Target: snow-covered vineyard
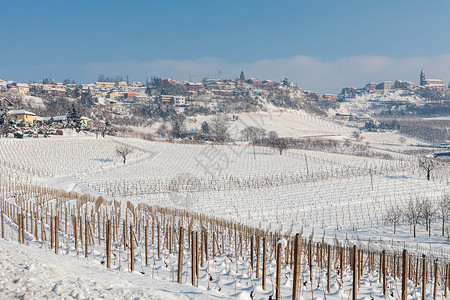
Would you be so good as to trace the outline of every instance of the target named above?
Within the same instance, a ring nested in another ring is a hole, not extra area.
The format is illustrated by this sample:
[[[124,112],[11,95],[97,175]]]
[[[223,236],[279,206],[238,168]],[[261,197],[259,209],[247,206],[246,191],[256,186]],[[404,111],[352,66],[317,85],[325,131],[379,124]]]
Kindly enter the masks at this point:
[[[369,156],[290,149],[281,155],[272,148],[237,145],[211,145],[179,144],[112,137],[100,138],[85,135],[45,139],[6,139],[0,141],[2,236],[0,247],[5,250],[7,259],[1,261],[2,293],[8,297],[114,297],[125,298],[137,295],[146,298],[219,298],[266,299],[280,295],[285,299],[349,299],[357,286],[358,298],[402,298],[402,288],[407,290],[408,299],[432,298],[441,299],[448,295],[450,246],[448,225],[442,223],[438,212],[431,217],[430,231],[418,220],[414,237],[411,222],[403,217],[396,221],[396,234],[392,223],[386,223],[388,212],[407,207],[414,200],[426,198],[437,206],[450,190],[450,170],[446,166],[434,169],[428,181],[416,157],[379,148]],[[53,281],[36,271],[48,259],[45,269],[60,274],[63,267],[72,266],[74,275],[63,274]],[[125,164],[116,153],[116,148],[125,145],[132,149]],[[19,269],[12,270],[15,251],[22,261]],[[5,277],[8,272],[15,272],[13,277]],[[81,277],[86,270],[89,280]],[[404,248],[409,255],[402,258]],[[407,278],[402,287],[403,273]]]

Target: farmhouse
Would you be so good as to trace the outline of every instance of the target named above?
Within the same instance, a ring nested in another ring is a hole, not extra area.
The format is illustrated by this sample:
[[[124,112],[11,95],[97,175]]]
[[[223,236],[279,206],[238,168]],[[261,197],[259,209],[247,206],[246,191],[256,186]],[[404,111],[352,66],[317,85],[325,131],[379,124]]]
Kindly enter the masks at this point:
[[[45,121],[49,121],[52,119],[54,123],[60,123],[64,125],[67,124],[68,120],[68,119],[67,115],[62,115],[58,116],[42,118],[44,122]],[[82,116],[80,119],[81,124],[87,127],[91,126],[93,124],[93,120],[89,118],[85,117]]]
[[[33,125],[34,119],[35,114],[31,112],[24,110],[12,110],[8,113],[11,119],[13,119],[19,122],[22,121],[27,124],[29,125]]]
[[[19,84],[14,82],[10,84],[8,84],[8,91],[11,92],[19,93],[24,94],[29,94],[30,90],[28,85],[26,84]]]
[[[202,134],[201,130],[188,130],[190,131],[185,131],[180,134],[180,137],[183,138],[194,139],[198,139],[201,134]]]
[[[85,117],[81,117],[80,120],[81,120],[81,124],[87,127],[91,126],[93,124],[93,120],[89,118]]]
[[[184,106],[186,103],[186,98],[183,96],[165,95],[160,95],[158,98],[158,100],[162,103],[167,104],[171,104],[175,106]]]
[[[110,89],[115,88],[115,83],[113,82],[96,82],[95,85],[98,88],[108,88]]]

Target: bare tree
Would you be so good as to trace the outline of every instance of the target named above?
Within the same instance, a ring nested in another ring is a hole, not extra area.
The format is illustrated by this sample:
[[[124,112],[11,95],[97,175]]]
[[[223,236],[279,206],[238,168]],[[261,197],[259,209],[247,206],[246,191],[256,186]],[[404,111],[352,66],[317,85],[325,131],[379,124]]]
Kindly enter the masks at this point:
[[[168,132],[168,128],[166,124],[164,122],[158,129],[156,133],[161,137],[166,137],[166,136]]]
[[[103,137],[105,137],[107,135],[115,135],[115,132],[111,125],[112,124],[108,121],[106,121],[103,125],[101,129],[102,138]]]
[[[431,236],[431,219],[436,213],[436,206],[433,201],[427,197],[423,197],[420,201],[420,213],[421,217],[425,219],[426,224],[426,228],[429,233],[429,236]]]
[[[266,136],[266,130],[262,128],[260,128],[253,126],[249,126],[242,130],[241,131],[241,136],[248,141],[250,141],[253,146],[253,153],[255,159],[256,157],[256,144],[262,139]]]
[[[363,137],[364,138],[359,131],[354,131],[352,134],[353,137],[358,141],[362,141]]]
[[[397,205],[389,208],[385,216],[384,215],[384,220],[389,223],[392,223],[394,226],[394,234],[396,234],[396,229],[397,225],[400,221],[403,215],[403,212],[401,208]]]
[[[431,172],[432,171],[437,167],[437,162],[434,160],[429,158],[419,159],[419,166],[427,171],[427,180],[430,180]]]
[[[288,144],[286,140],[287,139],[281,138],[276,138],[272,144],[273,147],[277,149],[280,153],[281,156],[283,152],[283,151],[287,149],[288,149]]]
[[[278,138],[278,135],[276,131],[269,131],[268,133],[268,137],[269,141],[273,141]]]
[[[247,127],[241,131],[241,135],[245,140],[254,142],[257,140],[263,139],[266,135],[266,130],[262,128],[259,128],[254,126],[250,126],[248,127]]]
[[[407,205],[405,211],[405,216],[413,227],[414,233],[414,237],[416,237],[416,227],[420,219],[421,214],[420,203],[417,199],[410,199],[410,200]]]
[[[211,120],[211,132],[215,139],[219,141],[224,141],[228,140],[229,136],[228,129],[228,118],[224,115],[215,115]]]
[[[116,151],[117,155],[123,159],[123,163],[125,164],[126,163],[126,159],[129,154],[133,152],[133,150],[129,147],[124,145],[122,146],[118,146],[116,149]]]
[[[445,233],[445,225],[446,221],[450,216],[450,194],[444,194],[438,203],[438,208],[439,206],[438,213],[439,215],[442,220],[442,234],[444,237]]]
[[[399,137],[398,141],[399,139],[399,141],[402,145],[406,142],[406,138],[402,136],[400,137]]]

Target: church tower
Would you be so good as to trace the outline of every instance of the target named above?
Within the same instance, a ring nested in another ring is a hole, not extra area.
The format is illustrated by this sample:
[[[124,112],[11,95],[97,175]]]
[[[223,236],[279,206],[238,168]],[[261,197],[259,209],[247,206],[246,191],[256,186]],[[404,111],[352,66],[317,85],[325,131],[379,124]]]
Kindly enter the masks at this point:
[[[422,68],[420,75],[420,86],[424,86],[425,84],[425,78],[426,80],[424,71]]]

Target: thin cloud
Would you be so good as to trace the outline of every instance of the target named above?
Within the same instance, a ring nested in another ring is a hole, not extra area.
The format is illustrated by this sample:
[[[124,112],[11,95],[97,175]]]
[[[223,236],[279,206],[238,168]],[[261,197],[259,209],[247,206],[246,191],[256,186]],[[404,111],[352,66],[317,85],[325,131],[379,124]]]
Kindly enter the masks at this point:
[[[450,54],[430,58],[424,57],[397,59],[381,56],[356,56],[344,58],[334,61],[323,61],[307,56],[298,56],[284,59],[266,60],[244,63],[234,63],[218,58],[211,57],[192,60],[157,60],[142,62],[132,61],[108,64],[101,64],[101,68],[94,68],[95,72],[109,74],[120,74],[127,73],[139,78],[144,78],[149,75],[156,75],[162,77],[170,77],[180,80],[188,80],[190,73],[196,81],[206,77],[218,77],[217,71],[221,69],[222,77],[237,78],[241,70],[249,77],[278,81],[286,77],[298,84],[304,89],[326,93],[338,93],[343,87],[350,86],[360,87],[371,81],[380,82],[386,80],[406,80],[418,83],[418,74],[423,67],[428,77],[440,78],[446,81],[450,78]],[[85,66],[87,71],[93,71],[91,63]]]
[[[7,80],[26,81],[30,79],[39,80],[45,77],[54,77],[61,80],[70,76],[79,82],[95,81],[99,74],[104,74],[110,76],[123,75],[129,75],[131,80],[142,81],[153,75],[164,78],[171,77],[178,80],[188,80],[201,81],[204,77],[213,78],[237,78],[242,70],[249,77],[278,81],[286,77],[304,89],[324,93],[339,93],[342,88],[348,86],[362,87],[370,81],[379,82],[386,80],[407,80],[417,83],[420,70],[424,68],[428,78],[440,78],[447,82],[450,78],[450,54],[433,57],[420,57],[399,59],[381,56],[353,56],[331,61],[325,61],[306,56],[297,56],[288,58],[240,63],[234,63],[220,58],[210,57],[188,60],[168,60],[160,59],[145,61],[130,60],[126,61],[105,63],[94,62],[81,65],[40,65],[11,70],[0,70],[0,78]]]

